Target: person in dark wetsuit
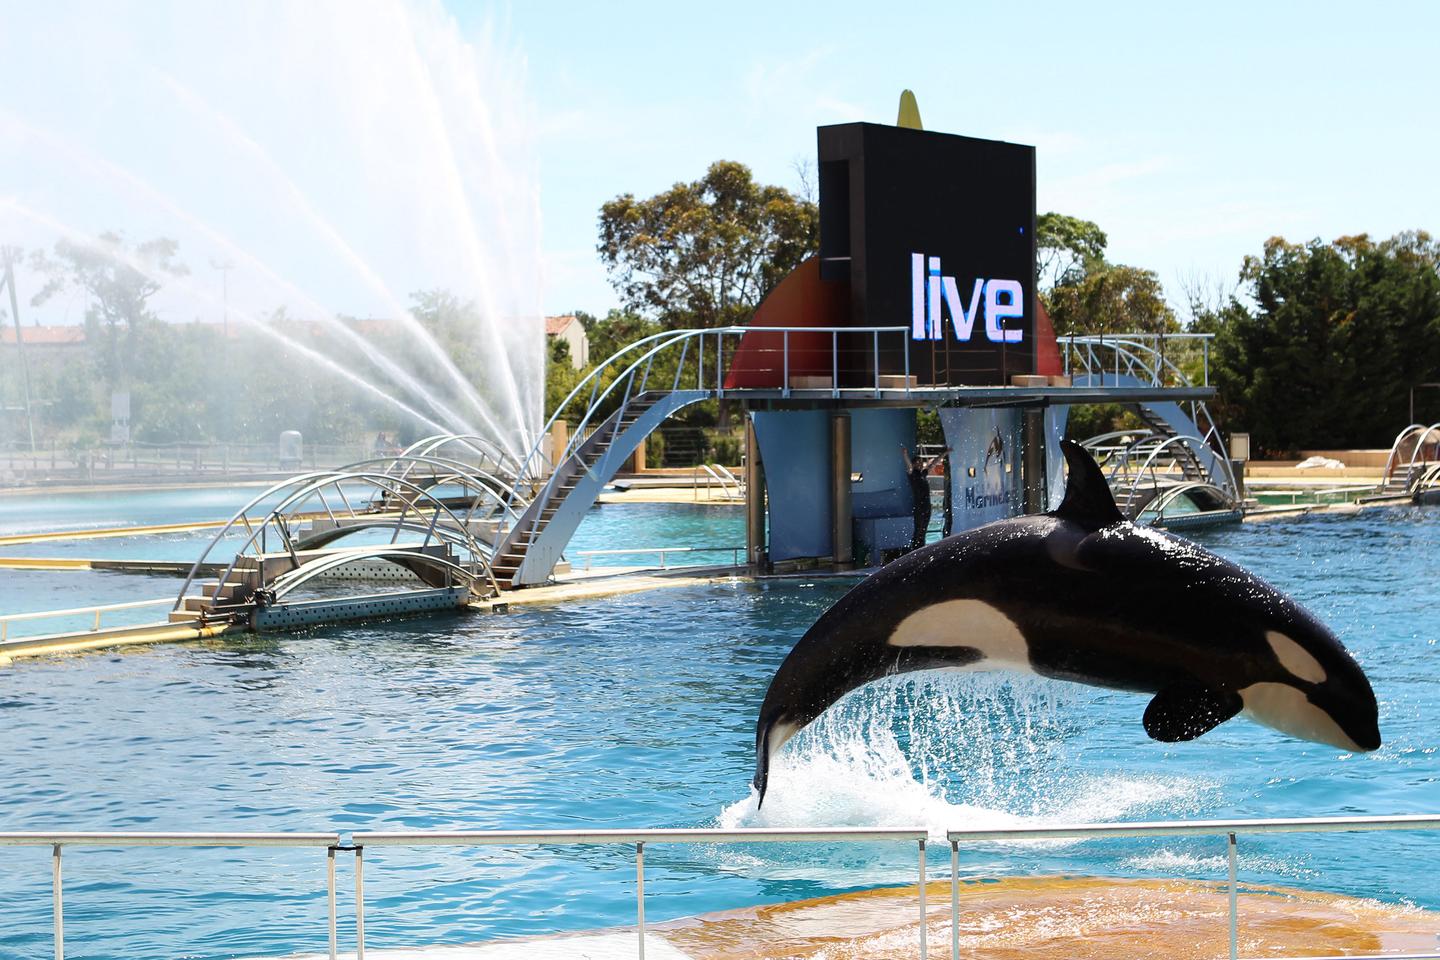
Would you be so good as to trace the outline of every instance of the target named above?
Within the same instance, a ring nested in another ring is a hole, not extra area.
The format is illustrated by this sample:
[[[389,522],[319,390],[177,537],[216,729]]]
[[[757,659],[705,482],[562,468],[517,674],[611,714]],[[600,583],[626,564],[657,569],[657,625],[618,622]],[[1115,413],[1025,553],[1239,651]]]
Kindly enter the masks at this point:
[[[925,539],[932,511],[928,475],[930,469],[950,452],[949,448],[927,461],[917,451],[913,458],[905,445],[901,444],[901,452],[906,464],[908,478],[912,494],[913,506],[914,530],[908,549],[913,550],[925,545]]]

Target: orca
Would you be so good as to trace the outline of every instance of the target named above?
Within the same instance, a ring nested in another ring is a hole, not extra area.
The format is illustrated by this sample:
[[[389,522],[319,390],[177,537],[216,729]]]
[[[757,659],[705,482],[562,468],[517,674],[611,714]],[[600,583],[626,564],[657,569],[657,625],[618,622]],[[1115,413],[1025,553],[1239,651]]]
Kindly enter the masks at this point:
[[[755,786],[763,803],[772,756],[783,744],[849,691],[888,676],[923,670],[1011,670],[1111,689],[1152,695],[1141,719],[1147,735],[1162,743],[1193,740],[1239,713],[1297,738],[1358,752],[1380,747],[1377,701],[1365,673],[1332,632],[1299,604],[1248,571],[1184,539],[1123,519],[1100,467],[1079,444],[1065,440],[1068,482],[1062,505],[1053,512],[997,521],[914,550],[869,576],[826,611],[789,652],[772,679],[757,717]]]

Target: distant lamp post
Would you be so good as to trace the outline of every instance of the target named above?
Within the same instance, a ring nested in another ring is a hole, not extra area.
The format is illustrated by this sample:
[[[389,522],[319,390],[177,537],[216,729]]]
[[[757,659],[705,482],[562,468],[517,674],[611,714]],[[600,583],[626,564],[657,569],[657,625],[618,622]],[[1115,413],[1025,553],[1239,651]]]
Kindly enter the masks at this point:
[[[1408,422],[1412,424],[1416,423],[1414,409],[1414,395],[1416,390],[1421,389],[1440,389],[1440,383],[1431,382],[1418,384],[1410,388],[1409,393],[1409,418]]]
[[[218,261],[211,259],[210,266],[222,273],[222,303],[223,307],[222,322],[223,341],[228,342],[229,335],[228,318],[228,274],[234,267],[234,263],[230,261]]]
[[[22,369],[24,390],[24,402],[31,454],[36,450],[30,378],[18,308],[18,302],[13,267],[13,263],[19,252],[18,248],[0,248],[0,258],[3,258],[3,274],[0,274],[0,285],[8,288],[10,306],[15,331],[17,355]]]
[[[221,346],[222,364],[228,370],[229,332],[228,315],[228,274],[234,267],[234,263],[228,260],[220,261],[212,259],[209,264],[222,274],[222,341]],[[223,404],[221,410],[218,439],[225,443],[224,452],[225,469],[228,473],[229,461],[228,443],[231,438],[230,419],[231,404]]]

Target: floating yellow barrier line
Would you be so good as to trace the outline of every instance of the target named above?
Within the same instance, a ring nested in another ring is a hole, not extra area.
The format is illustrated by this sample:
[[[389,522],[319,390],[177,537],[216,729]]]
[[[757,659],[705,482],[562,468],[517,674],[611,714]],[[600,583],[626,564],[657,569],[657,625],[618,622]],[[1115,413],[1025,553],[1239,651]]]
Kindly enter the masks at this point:
[[[89,650],[134,645],[182,642],[206,639],[231,631],[245,629],[232,624],[216,623],[201,627],[193,622],[180,623],[158,623],[109,628],[101,630],[15,639],[0,645],[0,666],[16,658],[74,653]]]
[[[0,536],[0,547],[13,545],[62,540],[82,540],[188,532],[198,530],[222,528],[232,521],[228,519],[167,524],[24,533]],[[325,511],[308,511],[288,516],[292,519],[308,520],[326,516]],[[373,515],[378,518],[395,515],[390,513],[380,512]],[[246,530],[242,523],[236,523],[236,530]]]
[[[229,520],[218,520],[171,524],[64,531],[57,531],[0,536],[0,546],[15,545],[60,540],[83,540],[183,532],[205,529],[216,529],[224,526]]]
[[[93,569],[91,560],[84,558],[52,558],[0,557],[0,568],[17,569],[61,569],[84,570]]]

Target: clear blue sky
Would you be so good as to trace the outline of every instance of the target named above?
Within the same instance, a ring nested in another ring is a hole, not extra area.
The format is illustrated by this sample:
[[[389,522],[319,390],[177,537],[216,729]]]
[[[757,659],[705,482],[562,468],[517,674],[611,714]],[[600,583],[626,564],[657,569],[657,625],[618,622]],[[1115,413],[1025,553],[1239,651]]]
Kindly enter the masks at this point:
[[[899,90],[915,89],[926,128],[1034,144],[1038,149],[1038,205],[1095,220],[1109,233],[1112,259],[1156,269],[1174,301],[1182,274],[1232,281],[1241,259],[1273,234],[1298,239],[1440,227],[1440,118],[1435,96],[1440,4],[1434,3],[857,3],[519,3],[505,9],[454,0],[448,5],[468,32],[495,18],[526,57],[537,128],[546,264],[546,309],[603,311],[615,301],[594,253],[596,212],[603,201],[624,191],[647,196],[723,157],[747,163],[765,181],[794,186],[796,160],[813,157],[816,125],[857,120],[893,122]]]
[[[1276,233],[1295,240],[1440,227],[1440,125],[1435,95],[1440,2],[1132,4],[501,2],[470,0],[112,0],[13,5],[0,53],[0,241],[50,250],[58,237],[121,229],[132,239],[175,237],[190,276],[168,283],[154,304],[167,320],[220,319],[226,295],[232,314],[395,316],[416,290],[445,287],[478,300],[496,317],[607,309],[617,302],[594,250],[599,205],[622,192],[649,196],[723,158],[747,163],[764,182],[797,186],[796,163],[814,158],[816,125],[859,120],[893,122],[900,89],[914,89],[927,128],[1034,144],[1038,149],[1038,206],[1095,220],[1110,234],[1112,259],[1155,269],[1176,303],[1184,275],[1231,283],[1242,260]],[[79,322],[87,300],[73,290],[25,313],[28,322]],[[20,287],[33,292],[44,279],[22,271]],[[233,263],[227,294],[215,263]]]

